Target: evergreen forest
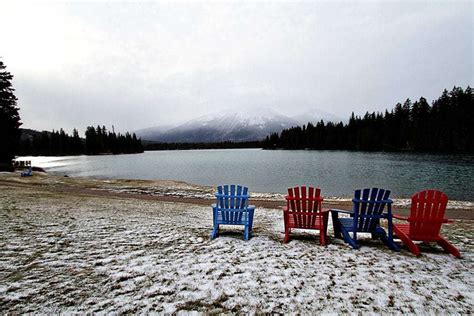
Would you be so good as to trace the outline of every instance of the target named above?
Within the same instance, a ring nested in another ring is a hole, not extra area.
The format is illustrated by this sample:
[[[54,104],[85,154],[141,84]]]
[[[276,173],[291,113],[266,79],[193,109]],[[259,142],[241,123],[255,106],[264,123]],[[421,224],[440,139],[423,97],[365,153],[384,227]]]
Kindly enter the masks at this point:
[[[62,128],[58,131],[48,132],[47,131],[39,132],[24,129],[22,138],[20,142],[19,151],[19,155],[44,155],[48,156],[75,155],[88,154],[86,155],[109,154],[140,153],[144,151],[141,140],[137,138],[135,134],[125,133],[125,135],[118,133],[108,131],[105,126],[98,126],[95,128],[92,126],[87,126],[85,134],[85,139],[80,138],[78,131],[74,129],[72,135],[67,134]]]
[[[267,136],[263,144],[264,149],[318,149],[341,150],[384,151],[407,151],[449,153],[474,153],[474,101],[472,88],[468,86],[465,90],[456,86],[449,92],[445,89],[440,97],[429,104],[427,100],[422,97],[413,103],[409,98],[403,103],[396,104],[395,108],[384,113],[377,112],[367,113],[362,117],[352,114],[348,123],[320,122],[290,128]]]

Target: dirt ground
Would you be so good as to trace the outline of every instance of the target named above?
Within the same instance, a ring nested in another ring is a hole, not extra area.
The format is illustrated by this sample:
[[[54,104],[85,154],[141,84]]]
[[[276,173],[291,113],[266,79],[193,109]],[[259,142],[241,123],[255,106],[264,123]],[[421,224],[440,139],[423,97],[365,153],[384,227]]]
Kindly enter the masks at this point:
[[[219,238],[211,241],[212,216],[208,200],[203,198],[203,188],[177,182],[156,182],[155,191],[171,193],[160,197],[140,193],[142,182],[61,178],[42,176],[18,180],[9,174],[0,174],[0,313],[87,313],[91,312],[120,313],[157,312],[176,313],[193,311],[210,313],[231,312],[270,313],[372,312],[379,313],[453,313],[470,314],[474,305],[473,243],[474,221],[462,217],[450,225],[444,225],[443,234],[463,253],[463,259],[455,259],[434,245],[422,247],[422,256],[416,258],[404,248],[397,254],[367,236],[359,250],[353,250],[340,240],[330,238],[328,247],[319,247],[317,233],[296,231],[289,244],[283,244],[283,226],[281,210],[269,204],[256,210],[253,237],[247,242],[243,241],[241,227],[225,227]],[[142,184],[150,188],[149,181]],[[212,187],[208,192],[212,198]]]
[[[191,184],[182,181],[160,180],[153,181],[145,180],[112,179],[74,178],[56,176],[41,172],[35,172],[33,177],[27,178],[19,178],[19,172],[15,173],[0,172],[0,187],[16,187],[20,190],[33,187],[38,190],[49,192],[89,196],[101,196],[173,202],[201,205],[209,205],[214,202],[215,188],[206,186]],[[474,220],[474,202],[449,200],[446,212],[446,217],[454,219],[467,219]],[[285,204],[284,194],[251,192],[251,203],[259,207],[275,209],[281,209]],[[352,204],[350,198],[331,198],[325,197],[322,207],[330,209],[351,209]],[[397,214],[408,215],[410,199],[394,199],[393,212]]]

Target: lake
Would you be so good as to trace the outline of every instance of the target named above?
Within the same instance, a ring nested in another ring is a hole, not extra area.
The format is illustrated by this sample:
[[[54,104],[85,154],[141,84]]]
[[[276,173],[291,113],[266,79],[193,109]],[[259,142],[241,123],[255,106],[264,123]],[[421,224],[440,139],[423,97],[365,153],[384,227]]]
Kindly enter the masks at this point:
[[[161,179],[180,180],[197,184],[213,186],[224,183],[236,183],[246,185],[252,192],[266,192],[285,193],[288,187],[302,184],[319,186],[326,197],[351,197],[355,188],[374,187],[382,187],[392,190],[392,197],[409,197],[415,192],[422,189],[433,188],[442,190],[452,199],[457,200],[474,201],[474,156],[440,155],[404,153],[382,153],[339,151],[316,151],[300,150],[294,151],[250,149],[223,149],[215,150],[148,151],[142,154],[123,155],[49,157],[21,157],[32,161],[33,165],[42,167],[52,174],[73,176],[107,178],[140,179],[156,180]]]

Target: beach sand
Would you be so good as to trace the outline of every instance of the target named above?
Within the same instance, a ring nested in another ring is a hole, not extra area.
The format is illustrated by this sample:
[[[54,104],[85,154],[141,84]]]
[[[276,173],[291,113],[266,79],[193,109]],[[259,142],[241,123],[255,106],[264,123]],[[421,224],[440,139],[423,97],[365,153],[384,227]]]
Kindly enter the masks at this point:
[[[449,211],[449,216],[456,219],[454,223],[443,227],[443,234],[460,249],[464,258],[459,260],[443,252],[436,246],[422,248],[422,256],[416,258],[404,248],[398,253],[391,251],[380,242],[371,240],[369,236],[362,240],[360,250],[353,250],[339,239],[330,238],[328,247],[319,247],[317,233],[295,231],[289,244],[283,244],[282,202],[277,195],[259,195],[251,201],[257,205],[253,236],[248,242],[244,242],[241,227],[225,227],[220,237],[212,242],[209,237],[212,226],[212,213],[209,205],[212,201],[213,188],[172,181],[108,180],[60,177],[39,173],[30,178],[20,178],[18,174],[0,173],[0,313],[51,313],[94,312],[117,313],[158,312],[170,313],[195,311],[210,313],[226,312],[327,313],[335,312],[416,313],[471,313],[474,305],[473,242],[474,223],[471,208],[454,206]],[[350,208],[350,201],[335,199],[324,207]],[[406,212],[406,206],[395,208],[400,213]],[[328,235],[332,236],[331,222]]]

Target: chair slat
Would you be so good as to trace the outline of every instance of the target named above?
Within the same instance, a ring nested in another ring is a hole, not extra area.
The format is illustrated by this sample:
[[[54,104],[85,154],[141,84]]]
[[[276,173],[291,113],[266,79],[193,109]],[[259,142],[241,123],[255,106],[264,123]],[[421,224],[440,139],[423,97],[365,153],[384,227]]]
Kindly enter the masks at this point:
[[[309,212],[313,212],[314,210],[313,208],[315,203],[314,200],[314,187],[309,187],[308,192],[308,205],[307,209]],[[318,216],[311,215],[306,217],[308,220],[307,225],[310,227],[315,225],[316,217]]]
[[[241,201],[242,199],[238,197],[238,198],[235,199],[235,209],[241,210]],[[242,219],[243,212],[238,212],[236,215],[236,221],[239,221],[239,223]],[[237,196],[240,196],[242,193],[242,187],[239,185],[238,184],[236,192]]]
[[[296,203],[294,197],[295,197],[294,193],[293,188],[288,188],[289,205],[291,210],[294,211],[296,211]],[[296,223],[298,223],[298,219],[296,214],[293,214],[293,221]]]
[[[321,212],[322,210],[322,209],[321,189],[316,187],[315,191],[315,196],[314,194],[315,199],[317,199],[314,204],[313,209],[314,212]],[[324,225],[323,220],[324,222],[324,218],[321,216],[317,216],[316,220],[321,227]]]
[[[306,186],[301,186],[300,192],[301,210],[302,212],[306,212],[307,206],[307,198],[306,194],[307,194],[306,190]],[[300,218],[302,223],[303,228],[304,227],[308,226],[307,219],[307,217],[303,215],[302,214]]]
[[[367,206],[367,202],[370,189],[366,189],[362,190],[357,190],[359,191],[359,195],[363,195],[359,198],[358,207],[359,212],[358,213],[358,217],[354,219],[356,224],[355,226],[357,230],[361,231],[362,229],[363,224],[364,220],[363,215],[365,215],[366,210]]]
[[[230,207],[231,209],[235,209],[235,200],[236,190],[235,185],[230,185],[230,192],[229,201]],[[232,222],[236,222],[236,218],[237,214],[235,212],[231,212],[229,215],[231,216],[230,221]]]
[[[219,196],[217,200],[217,203],[218,207],[222,207],[221,208],[225,207],[224,203],[224,199],[222,195],[223,193],[223,188],[222,186],[218,186],[217,189]]]
[[[229,207],[229,187],[228,185],[224,185],[224,196],[225,194],[224,201],[224,205],[225,209],[228,209]],[[229,214],[228,212],[224,212],[224,216],[223,220],[229,222],[230,222]]]
[[[370,191],[369,196],[370,196],[367,203],[366,211],[366,215],[372,215],[375,210],[376,212],[375,203],[370,203],[375,201],[378,195],[379,191],[377,188],[374,188]],[[367,231],[372,225],[373,220],[374,219],[365,217],[366,218],[360,218],[364,220],[361,221],[360,229],[363,231]]]
[[[300,189],[299,187],[295,187],[294,190],[294,196],[299,198],[295,200],[296,210],[299,212],[301,212],[301,201],[300,197],[301,197],[300,193]],[[302,219],[301,215],[297,215],[298,219],[297,220],[298,225],[303,226]]]
[[[243,187],[242,194],[244,196],[246,196],[246,198],[241,199],[241,204],[240,208],[242,209],[247,207],[248,205],[248,189],[247,187]]]

